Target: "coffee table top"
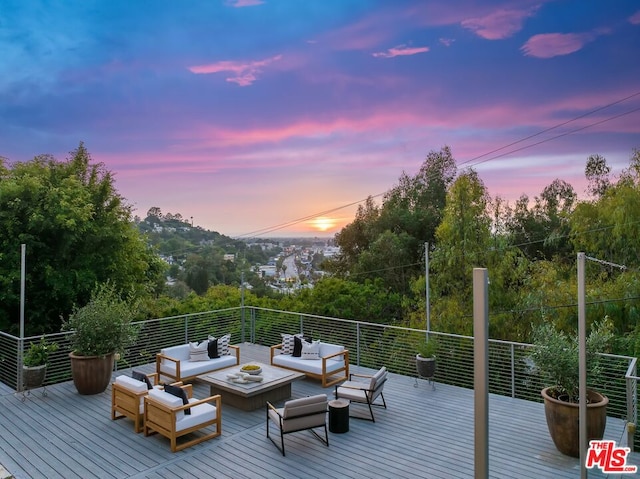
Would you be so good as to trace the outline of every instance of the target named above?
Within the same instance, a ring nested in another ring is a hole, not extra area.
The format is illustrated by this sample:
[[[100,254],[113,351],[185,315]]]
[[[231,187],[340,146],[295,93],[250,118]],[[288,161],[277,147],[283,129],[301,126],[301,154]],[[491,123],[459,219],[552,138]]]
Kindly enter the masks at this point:
[[[262,382],[250,381],[246,383],[235,383],[230,380],[227,375],[240,372],[242,365],[238,365],[218,370],[204,375],[198,376],[198,379],[221,390],[231,392],[238,395],[249,397],[290,383],[297,379],[305,377],[305,374],[287,369],[256,362],[250,363],[258,365],[263,369],[260,375],[264,378]]]

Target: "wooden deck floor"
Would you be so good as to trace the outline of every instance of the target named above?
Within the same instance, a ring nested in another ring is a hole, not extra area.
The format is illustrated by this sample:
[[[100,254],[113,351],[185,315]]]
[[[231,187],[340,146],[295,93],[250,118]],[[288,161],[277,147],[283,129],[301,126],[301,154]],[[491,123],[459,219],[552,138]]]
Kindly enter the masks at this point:
[[[149,437],[134,433],[132,422],[126,419],[110,421],[110,389],[96,396],[80,396],[70,382],[47,387],[47,396],[41,396],[41,390],[33,390],[25,401],[6,389],[0,392],[0,464],[17,479],[30,478],[141,478],[323,478],[474,478],[474,444],[473,391],[441,384],[434,391],[423,380],[417,389],[411,377],[391,375],[383,390],[389,409],[376,409],[376,423],[351,419],[349,433],[330,435],[328,448],[306,431],[285,436],[287,454],[285,458],[265,436],[265,410],[246,412],[223,406],[222,436],[176,453],[171,453],[167,440],[157,435]],[[580,478],[579,461],[557,453],[548,434],[542,404],[491,395],[489,407],[490,415],[489,466],[491,478]],[[293,398],[325,392],[332,397],[333,388],[322,389],[317,381],[302,379],[293,384]],[[268,348],[246,344],[241,347],[243,362],[251,360],[268,362]],[[605,437],[619,442],[622,434],[622,421],[609,420]],[[202,397],[208,393],[207,386],[195,384],[195,396]],[[597,470],[591,470],[588,477],[605,477]],[[640,464],[639,456],[635,453],[629,464]],[[359,406],[352,406],[353,414]]]

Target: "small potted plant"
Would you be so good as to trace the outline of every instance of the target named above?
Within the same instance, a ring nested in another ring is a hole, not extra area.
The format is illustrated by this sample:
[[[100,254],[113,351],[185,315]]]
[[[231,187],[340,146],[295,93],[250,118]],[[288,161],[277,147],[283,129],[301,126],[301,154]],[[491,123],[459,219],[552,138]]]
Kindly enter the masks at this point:
[[[577,335],[568,335],[549,322],[545,322],[533,329],[533,337],[534,347],[529,356],[534,366],[534,372],[538,373],[546,386],[541,392],[545,406],[545,414],[549,432],[558,450],[568,456],[579,457],[579,352]],[[601,364],[602,357],[599,353],[607,352],[608,346],[613,337],[613,325],[606,316],[602,321],[593,322],[590,334],[586,337],[586,351],[587,381],[592,384],[600,382],[602,369]],[[589,440],[602,439],[606,424],[606,407],[609,401],[607,397],[597,391],[587,389],[587,433]]]
[[[431,378],[434,376],[436,367],[436,355],[438,346],[437,341],[433,338],[429,338],[419,342],[417,346],[416,365],[418,376],[424,378]]]
[[[132,323],[136,313],[137,304],[130,298],[124,300],[111,282],[97,287],[92,294],[90,301],[83,307],[75,308],[67,320],[63,322],[62,330],[74,332],[70,337],[71,350],[70,354],[72,377],[79,394],[89,395],[103,392],[109,384],[116,354],[120,354],[137,339],[137,329]]]
[[[49,354],[58,350],[58,344],[54,342],[49,342],[43,335],[39,341],[31,343],[29,348],[23,358],[23,387],[27,389],[39,387],[44,383],[49,356]]]

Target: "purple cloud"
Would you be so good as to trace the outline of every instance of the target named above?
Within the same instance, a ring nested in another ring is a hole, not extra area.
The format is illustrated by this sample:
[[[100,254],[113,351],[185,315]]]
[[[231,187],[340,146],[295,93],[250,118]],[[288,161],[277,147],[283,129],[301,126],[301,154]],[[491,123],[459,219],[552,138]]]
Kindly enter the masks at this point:
[[[629,22],[634,25],[639,25],[640,23],[640,11],[638,11],[629,18]]]
[[[460,25],[472,31],[477,35],[485,39],[494,40],[504,39],[510,37],[514,34],[522,29],[522,24],[525,19],[534,15],[538,8],[534,7],[525,10],[511,9],[500,9],[482,17],[470,18],[462,21]]]
[[[405,45],[401,45],[394,47],[390,48],[386,51],[373,53],[372,56],[379,58],[392,58],[398,56],[407,56],[427,52],[429,51],[429,47],[409,47]]]
[[[568,55],[582,49],[584,45],[595,39],[595,35],[591,34],[578,34],[572,33],[568,34],[554,33],[548,34],[540,34],[532,37],[521,47],[521,51],[527,56],[531,56],[539,58],[551,58],[557,56]]]
[[[282,55],[278,55],[264,60],[246,62],[230,61],[220,61],[215,63],[192,66],[187,69],[195,74],[208,74],[224,72],[231,72],[234,76],[227,77],[226,81],[235,83],[241,86],[250,86],[257,78],[258,73],[261,73],[262,68],[274,62],[282,59]]]

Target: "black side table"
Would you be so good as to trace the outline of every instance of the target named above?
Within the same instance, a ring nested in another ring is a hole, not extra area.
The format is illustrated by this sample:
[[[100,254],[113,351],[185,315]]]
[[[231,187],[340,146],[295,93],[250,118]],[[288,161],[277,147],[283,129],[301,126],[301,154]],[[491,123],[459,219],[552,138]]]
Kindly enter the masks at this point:
[[[329,412],[329,431],[333,433],[345,433],[349,431],[349,401],[344,399],[337,399],[328,402]]]

